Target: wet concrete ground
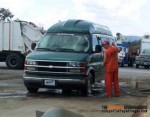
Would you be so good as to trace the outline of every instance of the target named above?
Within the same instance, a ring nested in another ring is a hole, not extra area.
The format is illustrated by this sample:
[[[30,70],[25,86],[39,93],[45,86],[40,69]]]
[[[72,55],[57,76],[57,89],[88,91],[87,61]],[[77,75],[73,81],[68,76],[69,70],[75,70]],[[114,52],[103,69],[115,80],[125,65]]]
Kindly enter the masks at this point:
[[[121,95],[120,97],[116,97],[106,98],[105,95],[105,91],[103,87],[100,87],[95,90],[93,94],[88,96],[89,97],[82,97],[79,92],[73,91],[70,94],[66,95],[62,94],[61,90],[54,90],[40,89],[38,93],[32,94],[28,93],[26,89],[23,84],[22,79],[23,70],[9,70],[4,66],[0,68],[0,117],[35,117],[35,112],[36,110],[47,111],[49,108],[57,106],[62,107],[66,109],[80,113],[86,116],[87,117],[108,117],[112,116],[119,117],[129,117],[133,114],[132,112],[124,113],[106,113],[102,112],[102,106],[105,105],[126,105],[124,104],[133,105],[141,105],[144,103],[148,104],[149,97],[150,93],[149,88],[149,78],[147,74],[150,74],[149,70],[139,69],[138,70],[131,68],[120,68],[119,77],[120,75],[120,83]],[[142,80],[140,80],[139,88],[138,90],[130,86],[131,79],[141,78],[139,76],[139,72],[141,72],[140,75],[144,72],[143,76]],[[126,73],[127,75],[124,74]],[[136,73],[135,75],[133,74]],[[142,82],[145,81],[147,82]]]

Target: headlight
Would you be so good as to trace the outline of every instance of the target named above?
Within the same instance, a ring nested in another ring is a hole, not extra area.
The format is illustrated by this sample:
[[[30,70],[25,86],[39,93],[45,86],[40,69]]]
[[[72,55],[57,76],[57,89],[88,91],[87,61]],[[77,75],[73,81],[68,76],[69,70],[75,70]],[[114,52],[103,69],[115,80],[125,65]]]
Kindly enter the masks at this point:
[[[85,71],[85,63],[83,62],[70,62],[69,64],[68,62],[68,67],[72,67],[73,68],[69,68],[69,72],[81,73],[85,73],[86,69]]]
[[[26,70],[35,71],[37,69],[33,66],[37,64],[37,62],[35,61],[29,60],[25,60],[25,65],[24,69]]]
[[[37,69],[34,67],[26,67],[26,70],[35,71]]]
[[[36,61],[28,60],[27,61],[27,65],[36,65]]]
[[[78,62],[71,62],[67,64],[69,65],[67,66],[72,67],[80,67],[80,63]]]

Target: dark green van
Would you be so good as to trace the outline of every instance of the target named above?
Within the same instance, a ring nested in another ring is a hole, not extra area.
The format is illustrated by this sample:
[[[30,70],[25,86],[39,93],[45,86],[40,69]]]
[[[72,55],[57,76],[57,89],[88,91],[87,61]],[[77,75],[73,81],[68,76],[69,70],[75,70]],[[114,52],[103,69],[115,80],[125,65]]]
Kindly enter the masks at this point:
[[[26,58],[25,63],[25,69],[23,77],[24,84],[29,92],[37,92],[39,88],[51,88],[62,89],[64,92],[72,90],[80,90],[83,95],[87,95],[91,90],[91,85],[98,81],[103,80],[104,78],[103,54],[102,41],[106,39],[113,43],[113,37],[110,29],[106,26],[95,24],[91,22],[83,20],[68,20],[66,21],[57,23],[48,29],[46,33],[36,46],[33,52],[29,54]]]

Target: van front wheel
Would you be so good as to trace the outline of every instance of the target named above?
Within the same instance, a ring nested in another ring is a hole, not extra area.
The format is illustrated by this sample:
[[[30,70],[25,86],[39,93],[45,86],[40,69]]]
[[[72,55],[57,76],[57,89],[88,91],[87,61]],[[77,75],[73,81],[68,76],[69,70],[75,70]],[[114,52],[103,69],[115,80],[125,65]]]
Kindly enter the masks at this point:
[[[94,78],[92,74],[90,73],[89,72],[86,83],[83,89],[81,89],[81,93],[83,96],[87,96],[91,94],[92,94],[92,84],[94,83],[93,80],[94,82],[93,78]]]

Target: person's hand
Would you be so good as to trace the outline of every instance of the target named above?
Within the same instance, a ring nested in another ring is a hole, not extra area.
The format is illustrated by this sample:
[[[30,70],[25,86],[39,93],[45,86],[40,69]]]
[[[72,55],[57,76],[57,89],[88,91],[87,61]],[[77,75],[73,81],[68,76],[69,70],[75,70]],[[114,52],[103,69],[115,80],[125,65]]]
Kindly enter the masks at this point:
[[[113,44],[111,45],[116,46],[114,42],[111,43]]]

